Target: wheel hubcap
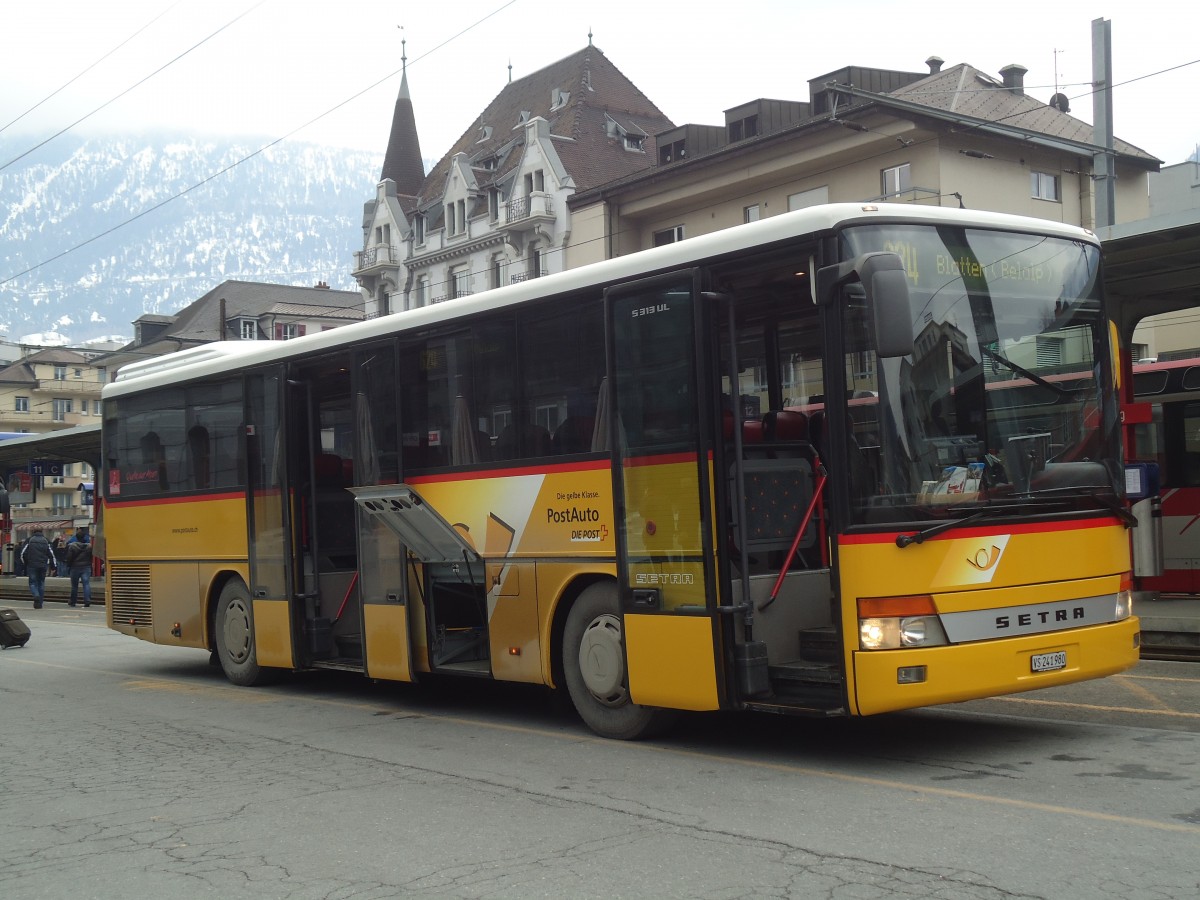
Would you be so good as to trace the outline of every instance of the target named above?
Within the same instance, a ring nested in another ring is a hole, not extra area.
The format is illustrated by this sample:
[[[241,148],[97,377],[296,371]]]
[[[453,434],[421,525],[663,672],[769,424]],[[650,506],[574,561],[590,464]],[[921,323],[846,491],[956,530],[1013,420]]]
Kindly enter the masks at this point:
[[[591,694],[600,702],[609,706],[621,706],[629,699],[624,684],[624,667],[620,623],[614,615],[600,615],[585,629],[580,643],[579,666],[584,683]]]
[[[248,657],[249,653],[251,632],[248,611],[243,600],[239,598],[229,604],[223,625],[224,645],[232,660],[239,663],[244,662]]]

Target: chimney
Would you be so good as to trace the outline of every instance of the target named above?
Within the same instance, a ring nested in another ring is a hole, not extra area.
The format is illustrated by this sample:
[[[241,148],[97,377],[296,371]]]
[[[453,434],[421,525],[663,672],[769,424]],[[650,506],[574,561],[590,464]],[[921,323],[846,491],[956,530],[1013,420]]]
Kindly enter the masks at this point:
[[[936,74],[940,73],[944,60],[937,56],[930,56],[925,62],[929,69],[929,74]]]
[[[1028,70],[1024,67],[1018,64],[1010,64],[999,71],[1003,79],[1004,86],[1014,94],[1023,95],[1024,93],[1023,79]]]
[[[322,280],[315,285],[315,288],[329,290],[329,285],[326,281]]]

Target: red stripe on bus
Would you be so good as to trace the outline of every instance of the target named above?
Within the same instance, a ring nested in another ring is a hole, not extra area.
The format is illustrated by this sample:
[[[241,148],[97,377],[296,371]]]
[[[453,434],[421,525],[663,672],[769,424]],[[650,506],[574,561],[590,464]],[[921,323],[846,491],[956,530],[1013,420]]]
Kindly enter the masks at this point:
[[[986,537],[998,534],[1038,534],[1094,528],[1110,527],[1120,523],[1114,518],[1100,519],[1073,520],[1066,522],[1050,522],[1009,525],[976,526],[957,529],[932,537],[929,541],[949,540],[964,538]],[[911,534],[921,529],[906,529],[901,531],[869,534],[843,534],[838,537],[838,542],[843,545],[892,544],[900,534]]]
[[[502,477],[532,474],[574,472],[605,470],[611,466],[608,457],[603,459],[551,464],[535,464],[502,468],[464,471],[450,473],[423,475],[405,479],[405,482],[412,485],[480,480]]]
[[[210,494],[148,498],[133,498],[127,499],[109,496],[106,501],[106,505],[111,506],[131,507],[136,506],[170,505],[176,504],[220,500],[245,499],[245,490]]]
[[[631,457],[623,461],[626,468],[646,466],[690,463],[694,464],[697,459],[697,454],[693,452],[680,453],[651,456]]]

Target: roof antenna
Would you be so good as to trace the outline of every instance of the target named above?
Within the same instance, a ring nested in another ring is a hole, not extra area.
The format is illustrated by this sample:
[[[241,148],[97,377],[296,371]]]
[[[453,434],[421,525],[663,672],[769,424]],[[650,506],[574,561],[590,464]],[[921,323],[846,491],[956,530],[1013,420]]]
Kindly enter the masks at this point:
[[[591,47],[592,45],[592,41],[593,35],[591,27],[589,25],[588,40],[588,46]]]
[[[406,74],[406,39],[404,35],[404,25],[398,25],[397,27],[402,31],[402,74]]]
[[[512,68],[511,57],[508,64],[508,83],[512,83]]]

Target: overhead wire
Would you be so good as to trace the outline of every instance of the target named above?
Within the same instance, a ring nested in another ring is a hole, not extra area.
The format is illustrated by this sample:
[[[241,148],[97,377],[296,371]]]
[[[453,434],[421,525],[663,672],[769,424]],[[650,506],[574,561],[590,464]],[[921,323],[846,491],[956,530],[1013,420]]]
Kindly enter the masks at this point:
[[[143,84],[179,61],[262,5],[267,0],[260,0],[255,5],[246,10],[206,37],[127,88],[76,120],[0,166],[1,171],[65,133],[128,94]]]
[[[0,280],[0,286],[7,284],[80,249],[132,223],[203,186],[240,165],[256,157],[311,125],[342,108],[402,72],[402,67],[381,78],[281,136],[272,140],[200,181],[172,195],[101,232],[23,270]],[[517,1],[509,0],[503,4],[411,61],[407,65],[414,65],[480,25]],[[38,147],[53,139],[55,135],[42,142]],[[34,147],[22,156],[38,148]]]
[[[113,47],[73,77],[0,128],[0,134],[40,107],[94,68],[102,62],[106,60],[177,6],[183,0],[176,0],[172,4],[128,37]]]

